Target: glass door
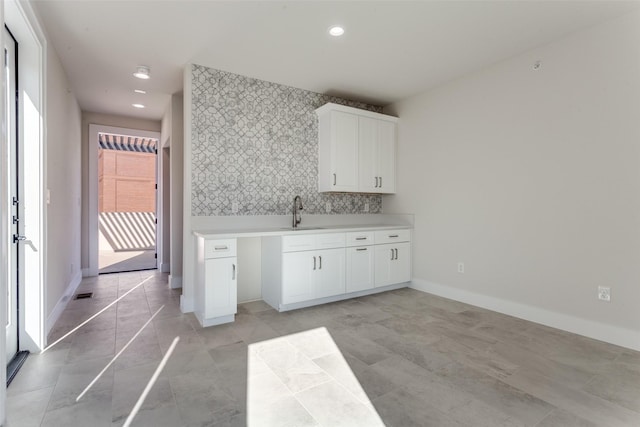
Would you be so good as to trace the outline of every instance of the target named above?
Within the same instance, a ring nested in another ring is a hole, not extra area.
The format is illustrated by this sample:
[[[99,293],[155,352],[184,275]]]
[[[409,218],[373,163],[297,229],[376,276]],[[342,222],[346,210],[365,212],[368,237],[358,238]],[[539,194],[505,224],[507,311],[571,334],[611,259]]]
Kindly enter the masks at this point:
[[[5,92],[7,145],[9,149],[9,186],[8,193],[10,200],[11,211],[9,218],[10,242],[9,261],[10,269],[8,273],[7,300],[6,347],[7,363],[11,362],[18,350],[18,272],[19,252],[21,248],[19,241],[21,233],[20,218],[20,207],[18,198],[19,182],[19,168],[18,155],[19,151],[17,133],[17,43],[9,31],[4,27],[4,40]]]

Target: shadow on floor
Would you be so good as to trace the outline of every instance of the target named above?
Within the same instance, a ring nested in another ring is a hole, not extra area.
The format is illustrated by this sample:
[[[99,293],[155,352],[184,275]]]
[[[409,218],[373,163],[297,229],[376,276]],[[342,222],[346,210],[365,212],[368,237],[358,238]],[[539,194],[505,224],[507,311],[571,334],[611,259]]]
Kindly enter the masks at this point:
[[[148,250],[146,251],[140,251],[132,252],[128,254],[124,252],[103,254],[100,254],[100,264],[105,266],[99,269],[99,274],[126,272],[153,269],[157,268],[155,254],[155,250]]]

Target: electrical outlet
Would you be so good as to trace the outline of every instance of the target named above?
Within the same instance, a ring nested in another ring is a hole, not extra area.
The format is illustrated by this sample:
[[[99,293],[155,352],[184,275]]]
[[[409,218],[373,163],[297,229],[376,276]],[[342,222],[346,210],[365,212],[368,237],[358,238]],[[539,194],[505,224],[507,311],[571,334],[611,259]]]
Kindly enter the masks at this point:
[[[369,203],[365,203],[363,211],[365,212],[369,212],[370,208],[369,210]]]
[[[610,287],[600,286],[598,286],[598,299],[603,301],[610,302],[611,298],[611,291]]]
[[[457,272],[463,274],[464,272],[464,263],[462,262],[458,262],[457,267]]]
[[[326,204],[326,212],[329,213],[331,212],[332,207],[331,202],[327,201]]]

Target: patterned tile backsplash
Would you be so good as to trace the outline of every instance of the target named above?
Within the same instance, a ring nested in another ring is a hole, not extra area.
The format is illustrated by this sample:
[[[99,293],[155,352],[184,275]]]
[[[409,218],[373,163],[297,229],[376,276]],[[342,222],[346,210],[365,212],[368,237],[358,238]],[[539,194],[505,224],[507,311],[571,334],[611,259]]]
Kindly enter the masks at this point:
[[[369,213],[382,213],[382,200],[380,195],[342,193],[338,194],[319,193],[317,185],[318,167],[318,121],[314,110],[328,102],[338,103],[381,113],[381,108],[204,67],[193,65],[192,73],[192,216],[281,215],[290,213],[295,195],[301,195],[305,214],[326,214],[327,201],[331,203],[331,214],[349,214],[364,213],[365,203],[369,203]]]

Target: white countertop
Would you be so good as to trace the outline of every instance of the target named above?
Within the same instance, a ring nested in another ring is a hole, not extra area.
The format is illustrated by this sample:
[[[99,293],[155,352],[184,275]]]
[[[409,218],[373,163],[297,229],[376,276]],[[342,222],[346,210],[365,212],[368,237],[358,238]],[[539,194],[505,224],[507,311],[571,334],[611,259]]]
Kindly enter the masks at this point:
[[[369,230],[374,231],[396,229],[411,229],[412,227],[407,225],[373,224],[369,224],[357,225],[351,224],[349,225],[332,225],[322,226],[302,225],[295,230],[289,227],[266,227],[227,229],[197,229],[192,232],[195,236],[207,239],[218,238],[264,237],[267,236],[279,236],[309,234],[316,234],[340,232],[355,232]]]

